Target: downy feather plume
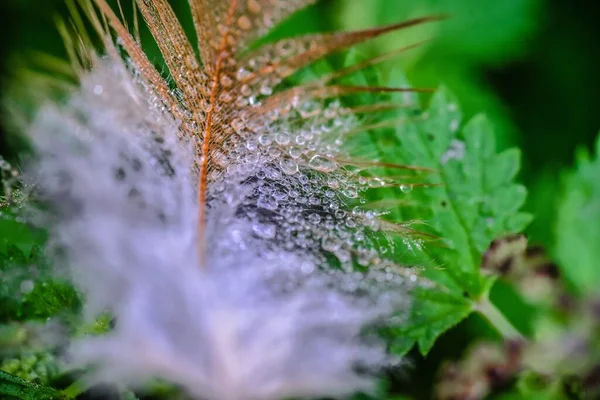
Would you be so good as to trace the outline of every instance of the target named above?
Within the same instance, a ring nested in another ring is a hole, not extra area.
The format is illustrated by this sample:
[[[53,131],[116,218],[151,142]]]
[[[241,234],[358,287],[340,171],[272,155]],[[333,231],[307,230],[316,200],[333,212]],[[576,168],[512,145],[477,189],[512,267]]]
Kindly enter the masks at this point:
[[[189,0],[199,45],[199,58],[167,0],[139,0],[135,2],[161,51],[168,68],[168,78],[153,66],[136,38],[105,0],[80,0],[79,7],[104,40],[104,55],[94,52],[77,17],[78,35],[66,33],[79,83],[63,103],[43,103],[28,130],[38,155],[30,170],[51,210],[48,220],[53,245],[60,249],[57,265],[63,263],[85,297],[89,318],[107,311],[115,316],[115,328],[105,335],[74,340],[69,354],[75,365],[91,366],[96,380],[137,385],[154,376],[168,379],[198,398],[218,400],[273,399],[288,397],[344,396],[373,387],[368,373],[396,362],[372,328],[384,323],[402,323],[402,315],[410,306],[409,289],[418,281],[413,271],[383,257],[378,240],[387,235],[410,235],[411,226],[382,221],[378,212],[356,208],[368,187],[400,185],[395,179],[380,179],[368,170],[380,168],[413,170],[417,168],[354,158],[346,139],[368,130],[359,114],[383,112],[403,105],[384,103],[349,107],[341,100],[356,93],[401,92],[415,89],[343,85],[338,79],[385,59],[385,55],[310,82],[291,86],[285,83],[297,71],[330,54],[396,30],[439,18],[423,18],[357,32],[314,34],[277,41],[249,51],[248,47],[276,24],[315,0]]]

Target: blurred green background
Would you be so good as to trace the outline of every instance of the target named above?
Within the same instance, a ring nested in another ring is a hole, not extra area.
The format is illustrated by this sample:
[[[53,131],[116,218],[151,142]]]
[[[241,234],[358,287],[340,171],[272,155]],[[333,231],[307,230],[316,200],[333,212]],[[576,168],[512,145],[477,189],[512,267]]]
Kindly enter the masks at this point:
[[[554,249],[554,223],[561,177],[573,164],[577,148],[591,148],[600,125],[600,12],[590,1],[578,0],[322,0],[317,4],[297,14],[276,30],[274,36],[292,35],[316,31],[363,28],[431,14],[448,14],[448,20],[389,35],[361,47],[361,52],[372,53],[390,50],[425,39],[433,39],[426,44],[401,56],[396,63],[382,68],[403,68],[415,86],[434,87],[444,84],[456,94],[467,117],[481,112],[488,115],[496,129],[497,141],[501,148],[516,146],[523,150],[523,165],[521,176],[530,193],[526,209],[536,217],[528,232],[531,243]],[[11,69],[17,60],[32,52],[42,52],[65,57],[61,39],[55,28],[55,16],[68,14],[63,0],[3,0],[0,5],[1,87],[6,88],[14,79]],[[412,387],[403,387],[422,399],[442,357],[456,357],[474,335],[493,334],[480,318],[474,315],[455,329],[444,335],[426,361],[415,356],[415,367],[406,379],[394,379],[399,382],[410,382]],[[8,159],[15,159],[17,140],[6,133],[6,124],[1,120],[0,153]],[[509,312],[513,301],[517,301],[508,288],[500,286],[494,292]],[[191,21],[185,10],[185,0],[172,0],[173,4],[180,14],[186,27],[191,28]],[[147,49],[152,60],[160,64],[160,55],[151,44]],[[521,315],[511,316],[518,321],[527,319],[526,307],[514,307],[522,310]],[[142,40],[146,44],[151,42],[147,31],[142,31]]]

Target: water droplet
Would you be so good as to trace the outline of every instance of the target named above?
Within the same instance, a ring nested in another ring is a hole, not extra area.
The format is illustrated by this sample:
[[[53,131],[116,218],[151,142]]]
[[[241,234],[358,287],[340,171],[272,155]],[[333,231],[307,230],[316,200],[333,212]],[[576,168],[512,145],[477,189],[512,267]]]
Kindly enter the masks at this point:
[[[282,190],[278,190],[273,192],[273,195],[277,201],[283,201],[287,200],[288,196],[288,194]]]
[[[331,180],[328,180],[327,184],[330,188],[334,189],[338,189],[340,185],[338,181],[334,179],[329,179]]]
[[[227,75],[223,75],[220,80],[221,85],[225,87],[229,87],[233,84],[233,80],[228,76]]]
[[[258,14],[261,12],[261,8],[262,8],[258,0],[248,0],[247,6],[248,10],[249,11],[254,14]]]
[[[291,157],[285,156],[280,159],[280,167],[282,172],[287,175],[292,175],[297,173],[299,169],[298,168],[298,164]]]
[[[269,96],[273,93],[273,89],[269,86],[265,85],[262,85],[259,89],[259,91],[262,95]]]
[[[347,188],[342,191],[342,193],[343,195],[349,198],[357,198],[358,196],[358,192],[353,188]]]
[[[305,261],[301,263],[300,269],[304,274],[308,274],[312,273],[315,269],[315,265],[313,263],[306,261]]]
[[[271,186],[262,184],[264,185],[259,186],[258,191],[263,194],[271,194],[273,190]]]
[[[272,143],[272,139],[270,135],[266,134],[262,134],[264,135],[260,135],[258,139],[259,143],[264,146],[270,145]]]
[[[400,186],[400,190],[404,193],[410,193],[412,191],[413,187],[413,185],[407,185],[403,184],[401,185]]]
[[[386,185],[384,184],[386,184],[384,180],[376,177],[374,177],[368,182],[368,186],[371,187],[381,187]]]
[[[298,179],[301,184],[305,185],[309,183],[309,178],[305,175],[303,174],[299,176]]]
[[[242,95],[242,96],[246,97],[246,98],[251,96],[252,94],[252,90],[249,85],[243,85],[240,90],[240,92]]]
[[[277,209],[278,205],[278,201],[271,195],[268,194],[260,196],[257,202],[258,207],[273,211]]]
[[[347,262],[351,260],[351,254],[349,251],[345,250],[339,250],[335,252],[335,254],[336,256],[341,263]]]
[[[319,155],[315,155],[310,159],[309,163],[309,167],[320,172],[328,173],[333,171],[337,169],[337,164],[333,161],[325,157]]]
[[[300,148],[294,147],[292,148],[290,148],[288,152],[291,157],[295,159],[299,158],[302,154],[302,150]]]
[[[29,280],[24,280],[20,285],[20,289],[23,294],[27,294],[33,291],[34,287],[35,286],[33,281]]]
[[[271,224],[267,224],[259,223],[258,222],[253,224],[252,229],[255,234],[260,237],[266,239],[271,239],[275,237],[276,233],[276,228],[275,226]]]
[[[249,30],[252,28],[252,24],[250,20],[247,16],[240,16],[242,17],[238,18],[237,23],[238,27],[243,30]]]
[[[450,123],[449,128],[452,131],[456,131],[459,127],[459,121],[457,119],[453,119]]]
[[[335,252],[340,249],[341,245],[340,241],[333,237],[327,237],[322,240],[322,247],[325,251],[334,252]]]
[[[319,224],[321,222],[321,218],[318,214],[314,213],[313,213],[308,216],[309,223],[310,222],[315,225]]]
[[[249,151],[254,152],[258,147],[258,145],[255,140],[251,139],[249,139],[246,143],[246,147]]]
[[[286,133],[277,133],[275,137],[275,141],[280,145],[286,145],[290,143],[290,136]]]

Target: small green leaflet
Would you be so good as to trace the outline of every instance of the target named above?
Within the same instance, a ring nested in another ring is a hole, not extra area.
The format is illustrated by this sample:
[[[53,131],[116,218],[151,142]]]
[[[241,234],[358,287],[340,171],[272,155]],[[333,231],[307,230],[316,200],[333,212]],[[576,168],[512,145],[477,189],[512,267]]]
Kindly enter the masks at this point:
[[[432,186],[410,190],[388,189],[387,198],[405,198],[410,205],[403,205],[394,210],[391,216],[396,221],[423,220],[430,231],[442,239],[423,246],[408,246],[408,253],[397,252],[399,261],[404,264],[410,259],[412,263],[425,267],[424,275],[436,284],[421,288],[415,292],[415,303],[408,321],[393,329],[395,353],[404,354],[416,344],[422,354],[427,354],[441,334],[461,321],[476,309],[485,314],[490,307],[488,293],[494,282],[493,277],[484,277],[480,271],[481,256],[492,240],[504,234],[521,232],[531,220],[531,215],[519,212],[526,199],[526,188],[513,182],[520,165],[520,152],[514,148],[500,153],[496,151],[494,133],[487,119],[477,115],[460,130],[461,114],[456,101],[443,87],[433,97],[427,111],[420,112],[416,95],[404,93],[392,96],[392,102],[411,106],[398,112],[403,119],[399,120],[394,129],[379,129],[371,132],[371,149],[382,161],[428,168],[435,171],[418,175],[418,181]],[[390,87],[408,87],[402,76],[392,76]]]
[[[587,151],[579,152],[577,170],[564,177],[561,197],[559,201],[558,212],[555,228],[555,255],[565,275],[580,294],[587,294],[597,289],[600,282],[600,249],[597,244],[600,233],[600,135],[596,143],[596,158],[592,160]]]

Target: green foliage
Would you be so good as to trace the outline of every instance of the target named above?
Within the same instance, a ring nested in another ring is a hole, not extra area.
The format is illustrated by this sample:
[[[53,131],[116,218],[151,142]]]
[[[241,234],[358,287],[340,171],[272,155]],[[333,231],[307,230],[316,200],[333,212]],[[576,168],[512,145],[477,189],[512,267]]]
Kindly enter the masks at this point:
[[[80,303],[77,293],[69,283],[53,277],[48,262],[41,249],[45,241],[45,234],[29,226],[14,216],[14,212],[3,207],[0,222],[0,274],[2,281],[0,288],[0,320],[4,323],[12,321],[46,321],[52,317],[58,316],[73,319]],[[68,398],[53,389],[39,384],[47,384],[60,373],[52,349],[33,350],[30,341],[30,333],[25,325],[13,324],[0,326],[0,356],[7,355],[0,359],[0,393],[3,398],[30,400],[59,399]]]
[[[45,234],[14,217],[11,212],[1,209],[4,218],[0,219],[0,230],[2,234],[0,241],[0,272],[3,276],[3,284],[0,288],[0,317],[11,320],[45,319],[58,315],[71,313],[79,308],[80,302],[77,294],[69,283],[56,278],[52,274],[46,258],[41,249],[45,242]]]
[[[391,23],[397,20],[399,15],[405,17],[422,15],[441,14],[449,16],[449,20],[436,29],[436,52],[438,57],[461,54],[463,60],[496,60],[522,50],[527,40],[522,40],[535,30],[536,17],[539,11],[539,0],[513,0],[490,3],[483,6],[478,0],[413,0],[394,2],[383,0],[373,0],[367,8],[363,2],[338,2],[337,6],[341,9],[339,22],[345,26],[354,28],[371,26],[383,23]],[[387,48],[397,46],[398,40],[391,38],[382,41]],[[430,29],[423,32],[431,34]]]
[[[546,378],[534,372],[525,371],[518,379],[515,385],[516,389],[515,391],[498,397],[498,400],[560,400],[568,398],[578,398],[577,389],[559,380],[548,381]]]
[[[0,370],[0,393],[3,399],[38,400],[55,400],[66,399],[68,398],[60,393],[60,392],[49,387],[37,384],[12,375]]]
[[[596,143],[596,156],[592,159],[587,150],[579,153],[576,170],[565,175],[562,187],[555,227],[555,253],[564,273],[578,292],[583,293],[597,292],[600,281],[600,249],[597,244],[600,237],[600,136]]]
[[[58,375],[58,366],[55,359],[52,354],[45,352],[40,353],[24,353],[20,354],[16,357],[4,359],[0,366],[0,370],[9,373],[25,380],[40,383],[47,383]]]
[[[507,113],[506,107],[478,71],[482,65],[497,65],[524,52],[530,44],[542,14],[539,0],[511,0],[482,3],[476,0],[417,0],[401,1],[373,0],[367,8],[363,3],[341,1],[337,3],[340,10],[339,17],[336,22],[345,28],[362,28],[422,15],[443,14],[449,17],[444,23],[414,29],[385,37],[362,48],[370,52],[395,49],[404,44],[429,39],[433,41],[416,50],[411,50],[400,58],[401,65],[415,85],[421,87],[435,87],[441,84],[448,86],[458,97],[465,113],[469,118],[478,113],[485,113],[492,122],[497,132],[500,144],[503,148],[516,142],[519,132]]]
[[[425,267],[425,275],[436,284],[432,287],[417,290],[417,301],[409,322],[395,330],[398,339],[394,349],[401,354],[407,352],[415,342],[423,354],[428,353],[438,336],[457,324],[475,310],[483,311],[489,308],[488,294],[494,278],[484,276],[480,271],[481,257],[493,239],[505,234],[521,232],[531,220],[531,215],[518,211],[525,201],[526,189],[513,181],[519,169],[519,152],[515,148],[497,154],[493,131],[488,120],[482,116],[476,116],[460,130],[461,113],[455,98],[444,89],[440,89],[434,96],[427,111],[416,117],[411,111],[406,112],[407,123],[399,123],[393,135],[374,134],[374,146],[382,159],[428,168],[434,171],[419,177],[419,181],[427,184],[428,188],[415,188],[409,193],[390,192],[390,196],[403,197],[416,206],[412,209],[403,206],[394,212],[399,219],[415,219],[424,221],[441,240],[424,246],[410,246],[416,262]],[[390,86],[402,87],[404,79],[396,76]],[[417,97],[408,99],[416,106]],[[403,95],[398,101],[406,101],[408,97]]]
[[[19,222],[15,216],[10,212],[0,207],[0,251],[7,253],[9,247],[14,246],[19,253],[28,258],[37,246],[35,245],[43,240],[43,236],[38,232],[29,228],[26,224]]]

